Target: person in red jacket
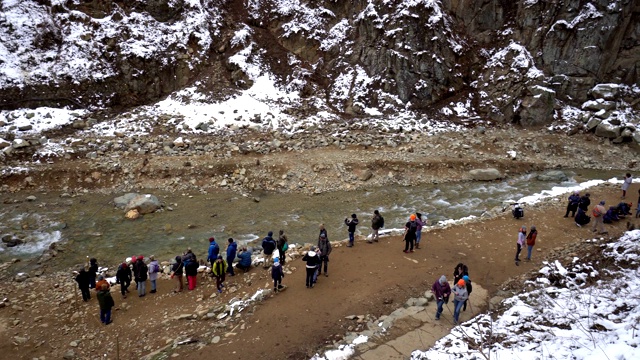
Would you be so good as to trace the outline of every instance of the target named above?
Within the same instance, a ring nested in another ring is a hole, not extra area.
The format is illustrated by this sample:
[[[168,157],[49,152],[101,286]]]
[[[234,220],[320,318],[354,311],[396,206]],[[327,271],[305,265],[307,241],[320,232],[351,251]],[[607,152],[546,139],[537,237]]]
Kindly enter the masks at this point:
[[[535,243],[537,235],[537,231],[535,226],[531,226],[530,231],[526,238],[527,251],[527,255],[526,260],[529,261],[531,260],[532,250],[535,245]]]

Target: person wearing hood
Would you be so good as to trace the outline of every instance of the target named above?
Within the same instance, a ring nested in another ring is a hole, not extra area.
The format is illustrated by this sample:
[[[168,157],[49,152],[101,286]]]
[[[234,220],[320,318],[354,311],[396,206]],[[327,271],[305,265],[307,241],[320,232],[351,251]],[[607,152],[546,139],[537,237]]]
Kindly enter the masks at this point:
[[[269,231],[267,236],[262,240],[262,245],[264,257],[264,268],[266,269],[270,268],[272,259],[273,252],[277,247],[276,241],[273,238],[273,232]]]
[[[468,295],[470,296],[470,295],[472,291],[472,284],[470,279],[468,275],[464,275],[462,278],[465,282]],[[468,300],[469,299],[465,300],[463,306],[462,311],[466,311]]]
[[[148,277],[148,268],[144,261],[144,256],[139,256],[136,261],[136,265],[134,268],[134,276],[136,280],[137,284],[138,296],[143,298],[146,294],[146,281]]]
[[[281,265],[279,261],[279,257],[274,259],[274,264],[272,265],[271,274],[272,278],[274,282],[274,293],[276,293],[283,288],[282,283],[282,281],[284,277],[284,273]]]
[[[446,279],[445,275],[442,275],[432,286],[431,290],[435,297],[437,302],[437,309],[435,319],[439,320],[441,315],[443,311],[443,304],[448,303],[449,297],[451,294],[451,289]]]
[[[515,265],[518,266],[520,261],[519,256],[522,249],[525,244],[526,236],[526,228],[527,227],[523,226],[519,229],[518,233],[517,244],[517,249],[515,257]]]
[[[531,260],[532,252],[532,250],[535,245],[536,240],[537,236],[537,230],[535,226],[531,226],[530,232],[529,233],[526,237],[527,252],[527,256],[526,260],[529,261]]]
[[[97,259],[93,258],[91,258],[89,262],[89,268],[88,272],[90,284],[90,288],[96,288],[97,292],[99,290],[96,287],[96,278],[99,267],[97,263]]]
[[[571,217],[574,217],[578,207],[581,198],[578,191],[575,191],[573,194],[568,197],[568,202],[565,215],[564,216],[565,218],[569,216],[569,213],[571,213]]]
[[[116,283],[120,285],[120,290],[123,298],[126,298],[126,293],[129,293],[128,287],[130,286],[132,279],[132,273],[131,269],[127,263],[123,262],[118,268],[116,275]]]
[[[404,253],[414,252],[414,244],[416,237],[417,226],[416,218],[417,218],[415,214],[411,214],[409,221],[405,225],[405,229],[403,238],[405,242],[405,246]]]
[[[578,227],[581,227],[589,223],[591,219],[590,218],[583,209],[579,207],[576,213],[575,218],[575,222]]]
[[[218,255],[218,257],[212,268],[212,273],[215,278],[216,276],[216,286],[219,294],[222,292],[222,288],[224,287],[225,275],[227,271],[228,264],[222,257],[222,255]]]
[[[150,255],[150,263],[148,267],[149,269],[149,278],[151,285],[151,289],[150,293],[156,293],[157,289],[157,281],[158,275],[160,271],[160,267],[158,261],[156,260],[154,255]]]
[[[468,266],[462,263],[458,263],[454,269],[453,275],[454,277],[454,284],[456,283],[466,275],[469,275],[468,268]]]
[[[110,288],[110,285],[103,275],[98,275],[97,280],[98,280],[95,286],[95,290],[99,292],[102,287],[102,285],[107,285],[107,288]]]
[[[97,297],[99,303],[100,311],[100,319],[102,324],[107,325],[111,323],[111,310],[115,304],[113,299],[110,293],[108,284],[99,284],[98,290]]]
[[[460,311],[463,305],[468,299],[468,294],[465,281],[466,280],[462,279],[454,286],[453,291],[454,297],[454,325],[457,325],[458,323]]]
[[[251,256],[251,252],[248,251],[246,246],[243,246],[240,252],[237,256],[240,260],[236,265],[237,268],[244,271],[245,273],[251,268],[252,260]]]
[[[359,221],[356,214],[352,214],[351,219],[345,218],[344,222],[346,226],[347,224],[348,230],[349,242],[347,246],[348,247],[352,247],[354,246],[355,236],[356,227],[359,223]]]
[[[228,265],[227,270],[230,276],[235,276],[235,274],[233,268],[233,263],[236,257],[237,253],[237,243],[233,241],[235,240],[232,238],[228,238],[228,246],[226,250],[226,259]]]
[[[215,261],[216,261],[219,254],[220,249],[217,243],[216,242],[214,237],[210,237],[209,240],[210,246],[209,244],[208,252],[208,256],[207,260],[210,264],[212,268]]]
[[[175,261],[172,267],[171,272],[172,270],[171,279],[176,278],[177,282],[176,287],[173,292],[181,292],[183,289],[183,273],[184,271],[182,261],[182,257],[178,255],[178,256],[175,257]]]
[[[199,265],[198,262],[191,259],[185,262],[183,255],[183,264],[184,272],[186,276],[187,280],[188,290],[194,290],[197,285],[197,279],[198,269]]]
[[[313,288],[314,284],[314,276],[316,272],[318,266],[320,262],[316,252],[313,250],[309,250],[304,256],[301,260],[306,262],[306,276],[305,283],[307,288]]]
[[[83,301],[87,302],[91,299],[90,292],[90,277],[88,272],[86,266],[82,266],[79,270],[78,274],[76,275],[75,280],[78,284],[78,286],[82,294]]]
[[[329,256],[332,251],[332,247],[331,244],[324,234],[321,234],[319,239],[317,248],[318,248],[320,258],[320,262],[318,266],[318,274],[321,275],[322,273],[322,266],[324,263],[324,272],[326,277],[328,277],[328,268]]]
[[[594,222],[592,228],[592,232],[598,232],[601,234],[605,234],[608,232],[604,228],[603,218],[606,212],[605,206],[605,201],[603,200],[598,203],[592,210],[592,214],[594,218]]]

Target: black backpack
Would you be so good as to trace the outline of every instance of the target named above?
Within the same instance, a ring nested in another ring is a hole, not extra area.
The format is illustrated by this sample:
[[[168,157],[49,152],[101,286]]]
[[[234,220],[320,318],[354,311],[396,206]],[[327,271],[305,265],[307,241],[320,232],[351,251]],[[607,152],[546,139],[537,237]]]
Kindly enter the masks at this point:
[[[384,228],[384,217],[380,216],[380,222],[379,220],[380,225],[380,228]]]

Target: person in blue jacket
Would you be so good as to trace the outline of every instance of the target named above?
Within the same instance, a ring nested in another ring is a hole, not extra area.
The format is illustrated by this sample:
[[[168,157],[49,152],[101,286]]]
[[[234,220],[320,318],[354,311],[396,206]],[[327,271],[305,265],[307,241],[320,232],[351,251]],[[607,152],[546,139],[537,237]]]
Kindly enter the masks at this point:
[[[237,268],[244,271],[246,273],[251,267],[252,260],[251,257],[251,252],[247,251],[247,248],[243,246],[240,252],[237,256],[240,260],[236,265]]]
[[[228,241],[228,246],[226,252],[227,259],[226,260],[228,265],[227,272],[231,275],[229,276],[234,276],[235,274],[233,268],[233,261],[235,260],[237,252],[237,243],[235,243],[233,238],[229,238]]]
[[[210,237],[209,240],[210,243],[208,251],[208,256],[207,261],[209,261],[211,265],[211,268],[213,268],[213,265],[215,261],[216,261],[219,254],[220,249],[217,243],[216,242],[214,237]]]

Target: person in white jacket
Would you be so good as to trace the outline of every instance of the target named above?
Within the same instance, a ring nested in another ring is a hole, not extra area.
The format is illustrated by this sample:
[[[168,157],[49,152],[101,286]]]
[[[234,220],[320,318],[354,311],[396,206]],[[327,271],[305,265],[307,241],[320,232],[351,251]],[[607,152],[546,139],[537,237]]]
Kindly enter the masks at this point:
[[[454,324],[457,325],[459,317],[460,311],[465,302],[469,298],[466,286],[465,280],[461,279],[456,284],[453,289],[454,299]]]
[[[517,249],[515,257],[515,265],[518,266],[520,261],[519,256],[520,253],[525,244],[526,236],[526,227],[522,226],[524,227],[521,227],[518,234],[517,245]]]

